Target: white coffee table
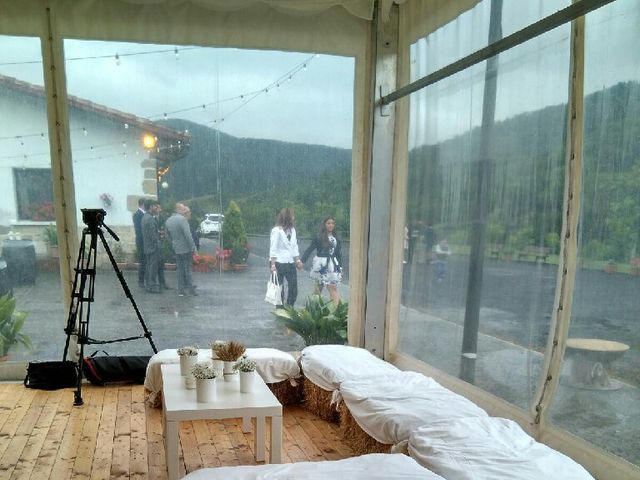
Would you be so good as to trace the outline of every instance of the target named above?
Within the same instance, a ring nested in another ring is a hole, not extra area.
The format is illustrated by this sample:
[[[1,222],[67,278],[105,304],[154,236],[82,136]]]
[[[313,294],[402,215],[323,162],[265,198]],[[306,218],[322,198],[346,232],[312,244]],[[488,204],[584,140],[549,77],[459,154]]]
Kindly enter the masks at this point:
[[[271,416],[270,463],[281,463],[282,427],[282,406],[258,374],[254,376],[254,391],[250,393],[240,393],[238,377],[229,383],[217,378],[217,393],[215,403],[197,403],[196,398],[196,391],[185,388],[179,365],[173,364],[162,364],[161,368],[163,384],[163,411],[166,457],[169,480],[179,479],[179,450],[178,425],[180,421],[235,418],[256,418],[255,445],[254,449],[256,461],[265,461],[265,418]]]

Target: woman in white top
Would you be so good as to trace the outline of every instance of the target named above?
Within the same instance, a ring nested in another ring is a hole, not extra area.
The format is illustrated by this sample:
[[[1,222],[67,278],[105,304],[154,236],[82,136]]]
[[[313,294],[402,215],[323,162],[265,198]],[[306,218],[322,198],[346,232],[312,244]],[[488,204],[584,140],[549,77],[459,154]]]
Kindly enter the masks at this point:
[[[299,258],[299,253],[296,232],[294,225],[295,216],[293,210],[289,208],[284,208],[279,212],[276,223],[271,232],[270,241],[270,263],[272,272],[277,272],[278,280],[280,285],[284,286],[283,280],[286,279],[287,283],[287,301],[284,300],[284,287],[282,292],[282,300],[285,305],[293,306],[296,300],[298,291],[297,282],[297,275],[296,268],[301,270],[302,264]]]

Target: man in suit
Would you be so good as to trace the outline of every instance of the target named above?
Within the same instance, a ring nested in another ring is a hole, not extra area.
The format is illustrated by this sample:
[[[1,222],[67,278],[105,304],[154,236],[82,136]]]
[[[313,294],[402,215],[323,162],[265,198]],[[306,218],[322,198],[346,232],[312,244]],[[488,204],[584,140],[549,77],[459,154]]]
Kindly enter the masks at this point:
[[[133,220],[137,253],[138,261],[139,265],[138,270],[138,283],[139,287],[144,288],[145,286],[145,260],[143,243],[142,224],[142,219],[145,213],[144,202],[145,204],[145,199],[141,197],[138,201],[138,207],[136,211],[133,215]]]
[[[145,260],[145,287],[147,292],[152,293],[160,293],[160,285],[158,277],[159,269],[159,263],[161,256],[161,251],[160,236],[156,216],[160,214],[161,208],[159,202],[153,199],[147,199],[145,202],[145,212],[142,218],[141,224],[141,228],[143,240],[143,248]]]
[[[196,296],[197,294],[192,282],[192,257],[196,250],[196,246],[192,236],[188,220],[191,216],[190,209],[183,204],[177,203],[175,213],[166,221],[165,226],[171,240],[172,246],[176,256],[177,274],[177,281],[178,295],[181,296],[189,295]]]

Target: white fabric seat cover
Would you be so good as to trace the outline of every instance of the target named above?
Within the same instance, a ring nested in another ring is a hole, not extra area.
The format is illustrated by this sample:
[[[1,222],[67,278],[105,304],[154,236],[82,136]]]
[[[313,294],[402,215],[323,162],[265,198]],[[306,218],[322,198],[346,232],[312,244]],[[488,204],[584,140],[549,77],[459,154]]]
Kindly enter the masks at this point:
[[[503,418],[488,417],[459,419],[449,423],[442,423],[421,427],[411,434],[408,447],[410,455],[422,465],[448,479],[465,480],[489,479],[494,480],[539,480],[543,479],[566,480],[593,480],[592,476],[580,465],[568,457],[535,440],[523,431],[517,423]]]
[[[302,351],[301,360],[302,371],[305,377],[314,384],[323,389],[329,391],[337,390],[345,380],[377,376],[400,371],[397,367],[376,357],[365,349],[341,345],[316,345],[307,347]]]
[[[267,384],[288,380],[292,380],[300,376],[300,368],[294,357],[290,354],[273,348],[246,348],[246,355],[256,362],[256,371]],[[165,364],[179,364],[179,357],[176,349],[167,349],[160,351],[152,356],[147,366],[144,386],[150,392],[149,401],[153,404],[162,389],[162,379],[160,365]],[[198,356],[198,362],[210,361],[212,357],[212,349],[199,349]]]
[[[306,462],[287,464],[274,464],[255,466],[244,466],[208,468],[195,471],[185,476],[183,480],[292,480],[296,479],[315,480],[335,480],[339,479],[360,480],[434,480],[443,478],[420,466],[411,458],[402,454],[370,454],[336,461]]]
[[[357,423],[369,435],[383,444],[394,444],[408,440],[412,431],[421,426],[468,417],[487,417],[487,413],[469,400],[447,389],[434,380],[419,373],[407,371],[400,371],[393,374],[345,381],[341,384],[340,395]]]

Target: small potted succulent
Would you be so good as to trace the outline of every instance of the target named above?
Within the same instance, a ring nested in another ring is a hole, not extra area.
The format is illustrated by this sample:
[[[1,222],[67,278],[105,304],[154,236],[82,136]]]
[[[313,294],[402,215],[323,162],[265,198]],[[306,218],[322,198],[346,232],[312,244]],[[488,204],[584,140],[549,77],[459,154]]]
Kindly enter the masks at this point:
[[[192,346],[188,346],[182,347],[177,349],[177,353],[179,357],[180,361],[180,371],[182,376],[186,376],[190,373],[191,369],[197,361],[198,353],[198,348],[197,344]]]
[[[243,393],[249,393],[253,391],[254,379],[255,372],[256,368],[256,362],[250,359],[244,354],[235,364],[233,368],[239,372],[240,380],[240,391]]]
[[[230,341],[216,350],[217,359],[224,361],[224,373],[225,381],[231,381],[235,372],[233,366],[234,363],[244,354],[246,349],[243,344],[235,341]]]
[[[216,385],[215,380],[217,375],[215,370],[210,362],[198,362],[192,367],[191,372],[196,381],[196,394],[197,402],[202,403],[207,403],[215,401],[216,397]]]

